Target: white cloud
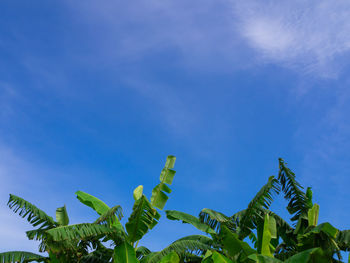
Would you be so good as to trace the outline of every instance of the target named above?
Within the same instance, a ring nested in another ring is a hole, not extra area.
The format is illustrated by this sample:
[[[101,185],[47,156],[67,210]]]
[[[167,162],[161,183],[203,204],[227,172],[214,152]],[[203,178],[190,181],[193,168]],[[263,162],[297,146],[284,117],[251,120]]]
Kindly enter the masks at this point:
[[[190,66],[191,70],[198,69],[202,71],[209,70],[231,72],[236,69],[246,68],[255,64],[257,53],[261,63],[276,63],[303,73],[311,73],[327,77],[337,76],[347,59],[345,58],[350,48],[350,2],[346,0],[332,1],[328,0],[322,1],[285,1],[269,0],[265,1],[251,0],[241,1],[223,0],[211,1],[207,0],[197,1],[153,1],[138,0],[131,2],[107,0],[102,2],[89,0],[79,2],[65,1],[67,8],[67,18],[71,19],[74,36],[69,31],[61,36],[68,44],[64,46],[64,53],[53,66],[48,63],[34,52],[19,52],[26,54],[25,59],[21,58],[22,65],[30,72],[40,76],[35,78],[39,85],[42,78],[50,81],[50,86],[59,81],[64,83],[54,84],[61,88],[65,86],[65,75],[68,64],[75,68],[80,65],[98,68],[105,67],[110,68],[134,62],[145,58],[166,55],[170,63],[181,62],[182,69]]]
[[[337,75],[346,61],[343,57],[348,54],[350,47],[350,2],[345,0],[335,1],[279,1],[275,0],[259,1],[255,0],[239,1],[226,0],[216,1],[161,1],[147,1],[139,0],[130,4],[124,2],[106,1],[103,4],[85,0],[83,4],[73,5],[67,2],[75,16],[79,16],[84,22],[84,29],[93,37],[89,40],[96,47],[94,51],[99,56],[103,55],[103,60],[127,57],[128,61],[166,50],[176,53],[176,59],[185,62],[182,66],[194,65],[202,70],[209,69],[230,70],[249,66],[257,62],[255,54],[250,52],[255,49],[260,59],[259,63],[275,63],[297,70],[302,73],[310,73],[325,77],[333,77]]]
[[[350,2],[342,0],[338,1],[332,1],[328,0],[324,1],[263,1],[250,0],[234,4],[234,15],[238,17],[237,30],[247,41],[249,45],[258,51],[263,61],[268,62],[279,63],[290,68],[297,69],[303,73],[316,73],[325,77],[333,77],[337,75],[340,66],[343,62],[341,56],[348,54],[350,47]]]

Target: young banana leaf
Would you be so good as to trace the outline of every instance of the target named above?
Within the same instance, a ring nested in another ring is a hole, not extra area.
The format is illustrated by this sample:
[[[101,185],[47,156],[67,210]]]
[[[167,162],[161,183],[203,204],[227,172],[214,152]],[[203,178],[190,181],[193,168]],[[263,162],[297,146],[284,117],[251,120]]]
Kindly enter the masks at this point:
[[[106,213],[110,210],[110,207],[102,201],[96,197],[93,196],[87,193],[80,191],[78,191],[74,194],[76,194],[79,201],[95,210],[100,216]],[[124,230],[118,218],[117,219],[116,215],[113,221],[112,226],[122,231],[124,231]]]
[[[151,202],[152,206],[153,206],[161,210],[163,209],[168,198],[167,194],[171,193],[171,189],[167,186],[172,184],[173,179],[176,172],[171,168],[173,168],[175,163],[176,157],[171,155],[167,157],[166,163],[160,175],[160,182],[152,191]]]

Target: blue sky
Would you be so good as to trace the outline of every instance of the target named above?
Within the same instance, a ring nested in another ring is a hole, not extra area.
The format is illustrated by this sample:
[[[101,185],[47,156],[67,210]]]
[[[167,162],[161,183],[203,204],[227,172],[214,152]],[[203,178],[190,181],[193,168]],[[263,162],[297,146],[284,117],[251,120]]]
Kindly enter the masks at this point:
[[[127,219],[133,203],[132,190],[142,183],[148,196],[157,182],[167,154],[177,155],[176,176],[166,209],[175,209],[196,214],[205,206],[230,215],[244,208],[270,175],[278,175],[278,157],[284,157],[303,185],[313,187],[315,200],[321,206],[320,221],[329,221],[339,228],[349,228],[350,207],[349,203],[350,123],[349,57],[350,45],[350,3],[346,1],[264,1],[248,0],[239,2],[226,0],[176,1],[71,1],[5,1],[0,2],[0,174],[2,186],[0,192],[0,250],[36,250],[38,244],[26,240],[24,231],[30,229],[29,225],[6,207],[9,192],[21,196],[54,216],[56,207],[66,204],[72,223],[95,220],[94,212],[80,204],[73,193],[80,189],[97,196],[110,205],[121,204]],[[161,249],[166,244],[193,231],[191,227],[164,219],[145,239],[142,244],[154,249]],[[273,207],[284,216],[283,201],[278,200]]]

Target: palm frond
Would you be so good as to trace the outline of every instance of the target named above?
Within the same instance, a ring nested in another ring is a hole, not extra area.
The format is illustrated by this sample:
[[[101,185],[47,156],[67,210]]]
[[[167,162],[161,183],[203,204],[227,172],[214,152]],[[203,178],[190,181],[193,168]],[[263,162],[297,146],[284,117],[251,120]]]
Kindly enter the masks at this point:
[[[120,233],[120,230],[102,225],[86,223],[78,224],[74,225],[64,226],[54,228],[45,232],[55,241],[71,241],[90,238],[94,237],[101,238],[110,234],[115,234]]]
[[[0,262],[3,263],[18,263],[18,262],[22,263],[35,261],[38,262],[42,262],[47,258],[40,255],[29,252],[19,251],[9,251],[11,252],[6,252],[0,253]]]
[[[23,218],[27,218],[27,221],[35,227],[38,226],[41,228],[48,227],[54,227],[58,225],[53,219],[53,218],[49,216],[43,211],[38,208],[34,205],[27,201],[17,196],[10,194],[10,197],[7,205],[16,213],[19,212],[19,215]]]
[[[289,201],[287,208],[288,212],[292,215],[291,221],[297,221],[302,214],[307,214],[308,209],[312,207],[312,203],[309,199],[303,191],[303,187],[297,182],[295,178],[295,174],[286,166],[286,164],[282,158],[279,158],[279,172],[278,179],[282,187],[282,191],[285,193],[284,198]],[[309,191],[310,193],[310,188]],[[311,197],[312,199],[312,194]]]

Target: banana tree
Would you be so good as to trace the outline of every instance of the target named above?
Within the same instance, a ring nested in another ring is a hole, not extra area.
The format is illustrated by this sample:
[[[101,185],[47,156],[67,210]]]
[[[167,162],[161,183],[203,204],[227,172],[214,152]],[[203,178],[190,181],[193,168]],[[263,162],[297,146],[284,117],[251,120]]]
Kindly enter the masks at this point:
[[[179,220],[184,223],[188,223],[200,230],[211,236],[212,242],[212,247],[203,252],[202,255],[210,250],[211,252],[216,251],[234,262],[254,262],[249,257],[249,255],[257,253],[257,251],[251,248],[244,240],[245,238],[255,236],[253,231],[256,227],[256,222],[260,221],[264,222],[259,213],[264,208],[268,208],[272,201],[272,195],[279,192],[278,182],[272,175],[268,180],[267,184],[263,186],[253,199],[249,204],[247,209],[229,217],[219,212],[209,209],[203,209],[198,218],[182,212],[170,210],[166,211],[167,218],[171,220]],[[208,262],[217,256],[207,256],[206,259]]]
[[[312,192],[310,186],[304,194],[303,188],[295,179],[295,175],[287,166],[283,159],[279,158],[279,179],[285,199],[289,202],[287,206],[287,210],[292,216],[291,221],[294,222],[294,228],[289,230],[282,238],[283,240],[276,249],[275,254],[276,257],[284,260],[294,255],[308,251],[313,253],[313,257],[319,257],[322,253],[322,260],[326,259],[326,262],[338,262],[342,259],[340,251],[348,251],[350,248],[350,236],[348,230],[342,231],[338,230],[329,223],[318,224],[319,204],[313,204],[312,197]],[[334,259],[335,255],[338,259]],[[321,250],[316,250],[318,248]]]
[[[66,206],[60,207],[56,209],[56,221],[51,217],[31,203],[17,196],[11,194],[8,203],[9,208],[20,215],[21,217],[26,219],[33,227],[37,227],[37,229],[31,230],[26,232],[27,237],[31,240],[36,240],[40,241],[39,248],[39,252],[47,252],[49,256],[47,257],[34,253],[22,251],[13,251],[0,253],[0,262],[4,263],[21,262],[68,262],[77,262],[81,256],[88,254],[88,250],[87,246],[80,243],[73,243],[65,240],[59,241],[54,241],[47,233],[48,230],[63,226],[68,225],[69,221]]]
[[[132,212],[125,226],[121,225],[122,214],[122,210],[120,206],[115,206],[111,208],[101,200],[87,193],[81,191],[75,192],[79,201],[95,210],[100,216],[96,221],[91,224],[82,224],[67,226],[61,226],[48,230],[47,233],[54,241],[60,242],[64,240],[75,242],[78,240],[83,241],[90,238],[94,238],[106,242],[112,242],[114,248],[110,249],[106,248],[110,256],[105,262],[112,260],[116,263],[133,263],[138,262],[143,259],[146,255],[151,253],[147,248],[138,246],[140,240],[148,231],[154,228],[160,218],[160,214],[158,210],[163,210],[171,190],[168,186],[172,184],[175,173],[173,169],[176,158],[173,156],[168,156],[165,165],[160,174],[160,183],[154,187],[150,200],[143,194],[143,186],[141,185],[136,188],[133,193],[134,201]]]
[[[234,262],[283,262],[282,260],[292,263],[301,262],[339,262],[341,258],[339,251],[348,251],[350,242],[350,230],[339,231],[328,223],[317,225],[319,206],[312,203],[312,190],[308,187],[305,193],[303,187],[296,181],[295,175],[286,165],[283,159],[279,159],[279,171],[278,178],[270,177],[267,184],[263,186],[250,203],[247,208],[229,217],[212,209],[203,209],[198,218],[176,211],[167,211],[167,217],[172,220],[179,220],[185,223],[190,223],[198,229],[212,236],[212,240],[219,249],[205,251],[211,251],[219,254]],[[284,197],[288,202],[287,209],[291,216],[292,226],[272,211],[268,210],[275,194],[279,194],[282,190]],[[207,254],[202,261],[215,262],[212,256]],[[254,250],[244,241],[247,237],[254,246]],[[227,262],[222,259],[214,256],[218,262]],[[334,259],[334,255],[338,255],[338,260]]]

